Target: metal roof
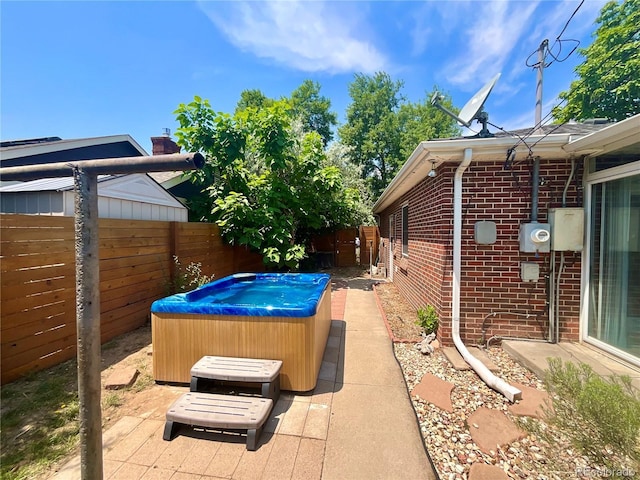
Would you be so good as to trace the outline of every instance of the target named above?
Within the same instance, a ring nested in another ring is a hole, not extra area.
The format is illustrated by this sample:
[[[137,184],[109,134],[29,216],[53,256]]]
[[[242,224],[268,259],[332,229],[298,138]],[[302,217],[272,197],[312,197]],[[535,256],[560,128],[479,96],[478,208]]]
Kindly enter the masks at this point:
[[[63,177],[59,178],[49,178],[17,183],[0,187],[0,192],[24,192],[47,191],[66,191],[73,190],[74,186],[74,179],[71,177]],[[101,175],[97,177],[99,183],[113,179],[123,175]]]

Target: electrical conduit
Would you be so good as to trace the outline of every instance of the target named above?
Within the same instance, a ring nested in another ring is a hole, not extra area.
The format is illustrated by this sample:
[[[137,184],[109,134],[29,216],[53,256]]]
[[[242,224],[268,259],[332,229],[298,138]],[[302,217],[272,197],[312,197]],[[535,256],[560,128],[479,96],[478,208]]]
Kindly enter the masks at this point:
[[[468,148],[464,150],[464,157],[456,171],[454,179],[454,215],[453,266],[452,311],[452,334],[455,346],[464,359],[488,386],[502,394],[511,402],[521,399],[521,391],[507,383],[495,375],[480,361],[471,354],[460,338],[460,289],[462,233],[462,176],[472,160],[472,149]]]

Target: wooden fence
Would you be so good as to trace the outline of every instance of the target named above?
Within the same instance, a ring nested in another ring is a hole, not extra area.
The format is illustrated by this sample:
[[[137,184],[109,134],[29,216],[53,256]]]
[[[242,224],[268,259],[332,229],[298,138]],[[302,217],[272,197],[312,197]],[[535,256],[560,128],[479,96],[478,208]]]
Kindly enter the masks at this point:
[[[10,382],[31,371],[44,369],[76,356],[74,218],[6,214],[0,216],[0,334],[1,384]],[[263,271],[262,257],[241,247],[232,247],[224,243],[216,226],[211,224],[129,220],[99,219],[99,236],[101,321],[101,339],[103,343],[117,336],[144,325],[150,314],[150,306],[153,301],[166,295],[171,276],[174,272],[174,254],[182,264],[201,263],[201,273],[219,278],[240,271]]]
[[[361,252],[360,261],[361,265],[369,265],[370,260],[375,267],[379,261],[378,257],[379,253],[380,234],[377,226],[359,226],[359,232],[361,244]]]

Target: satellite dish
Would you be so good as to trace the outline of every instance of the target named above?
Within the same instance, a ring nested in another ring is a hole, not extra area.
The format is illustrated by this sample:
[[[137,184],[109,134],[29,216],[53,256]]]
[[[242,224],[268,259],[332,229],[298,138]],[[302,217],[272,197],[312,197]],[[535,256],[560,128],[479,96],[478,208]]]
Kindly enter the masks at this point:
[[[483,124],[483,128],[477,135],[479,138],[494,137],[487,129],[488,115],[483,109],[484,102],[485,102],[501,75],[499,72],[488,82],[467,102],[458,115],[455,114],[439,103],[443,97],[436,91],[432,97],[431,104],[444,112],[453,118],[461,125],[470,128],[472,121],[475,120]]]

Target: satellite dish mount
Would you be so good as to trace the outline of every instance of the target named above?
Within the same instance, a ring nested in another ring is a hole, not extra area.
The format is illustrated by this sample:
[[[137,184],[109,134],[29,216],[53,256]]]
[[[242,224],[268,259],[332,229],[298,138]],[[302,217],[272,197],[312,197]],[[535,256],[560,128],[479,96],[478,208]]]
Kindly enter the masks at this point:
[[[500,77],[501,73],[498,73],[473,96],[465,105],[457,115],[445,107],[439,102],[444,98],[437,90],[432,97],[431,104],[456,120],[461,125],[469,129],[473,120],[476,120],[482,124],[482,130],[474,137],[483,138],[489,138],[495,136],[488,130],[487,125],[489,117],[487,113],[483,109],[483,105]]]

